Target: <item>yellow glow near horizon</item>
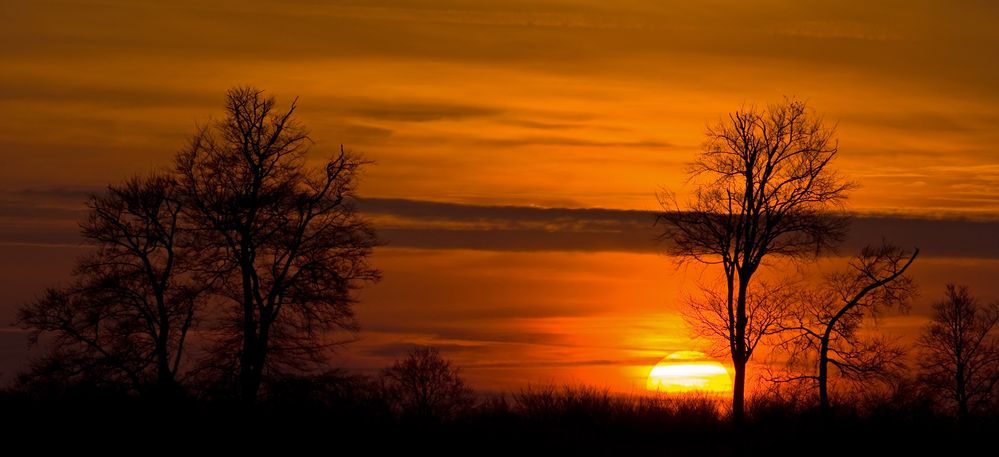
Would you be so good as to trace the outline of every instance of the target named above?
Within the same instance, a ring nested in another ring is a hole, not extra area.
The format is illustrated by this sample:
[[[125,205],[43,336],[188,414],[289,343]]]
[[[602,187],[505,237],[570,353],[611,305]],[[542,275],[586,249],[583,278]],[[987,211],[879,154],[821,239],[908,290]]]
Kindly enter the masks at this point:
[[[722,393],[732,391],[732,381],[726,368],[720,363],[709,358],[704,353],[693,351],[680,351],[671,354],[666,357],[650,370],[647,382],[647,389],[655,391],[669,393],[703,392],[712,393]]]

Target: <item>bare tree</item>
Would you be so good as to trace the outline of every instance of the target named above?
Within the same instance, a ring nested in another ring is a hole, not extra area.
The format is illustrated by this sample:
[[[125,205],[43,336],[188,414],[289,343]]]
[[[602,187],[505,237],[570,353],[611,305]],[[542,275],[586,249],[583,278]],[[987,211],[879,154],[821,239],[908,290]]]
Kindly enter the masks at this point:
[[[829,127],[800,101],[787,100],[761,109],[752,107],[731,113],[727,119],[708,129],[703,151],[691,167],[692,179],[700,179],[689,200],[682,205],[672,193],[665,192],[659,197],[664,211],[656,221],[664,226],[663,238],[671,242],[667,251],[682,261],[690,260],[721,266],[725,279],[724,311],[720,317],[734,367],[733,418],[738,423],[743,419],[746,366],[753,351],[747,346],[747,329],[753,327],[748,308],[754,276],[766,259],[773,257],[796,258],[820,253],[832,247],[842,239],[846,228],[845,220],[829,214],[844,198],[849,186],[829,167],[837,153],[837,143],[833,138],[834,128]]]
[[[380,274],[366,262],[376,242],[372,228],[354,210],[351,199],[363,161],[342,149],[319,168],[308,169],[306,156],[310,142],[307,132],[294,120],[295,102],[285,111],[277,111],[275,99],[252,87],[231,88],[227,95],[226,118],[200,129],[177,159],[177,170],[203,250],[210,256],[230,307],[220,350],[237,364],[240,396],[247,403],[255,402],[266,367],[277,369],[281,364],[299,369],[304,361],[320,361],[332,342],[330,331],[355,328],[352,309],[353,293],[363,282],[377,280]]]
[[[68,376],[78,375],[127,384],[133,389],[140,389],[152,381],[160,393],[168,395],[175,390],[188,334],[195,322],[195,314],[210,283],[196,276],[196,253],[186,247],[189,236],[181,221],[182,206],[178,198],[175,180],[168,176],[156,175],[146,178],[135,178],[117,186],[110,186],[104,195],[90,197],[88,204],[91,213],[81,225],[83,237],[97,249],[77,262],[72,285],[49,289],[41,298],[19,310],[18,323],[32,330],[31,339],[35,344],[43,333],[55,335],[55,350],[35,368],[52,370],[57,367]]]
[[[746,302],[747,326],[743,335],[744,340],[743,344],[747,358],[751,357],[759,344],[780,334],[784,328],[784,322],[789,318],[799,291],[797,285],[789,281],[774,282],[770,281],[761,281],[756,288],[747,293]],[[711,348],[712,355],[721,357],[731,352],[731,329],[728,325],[728,303],[726,291],[720,291],[716,288],[701,286],[701,297],[692,297],[689,301],[689,310],[683,313],[685,320],[695,328],[699,334],[718,344]]]
[[[391,367],[385,369],[382,374],[382,384],[387,397],[403,416],[424,420],[444,420],[452,418],[471,403],[471,392],[460,376],[459,369],[452,366],[450,361],[444,359],[436,348],[428,347],[417,347],[408,354],[405,359],[396,361]]]
[[[936,391],[943,392],[956,407],[959,421],[963,424],[967,422],[969,415],[992,399],[999,381],[999,337],[995,332],[999,319],[999,303],[981,304],[970,292],[968,287],[948,284],[946,288],[946,298],[934,304],[932,320],[918,341],[922,351],[920,361],[922,372],[921,380]]]
[[[887,242],[877,246],[867,246],[851,260],[848,270],[829,274],[819,289],[802,291],[798,304],[784,322],[782,330],[789,334],[781,346],[789,353],[789,366],[793,368],[804,365],[805,371],[789,377],[773,379],[777,381],[814,380],[818,386],[820,407],[824,414],[828,414],[830,407],[828,391],[829,365],[836,367],[840,375],[852,380],[865,381],[881,376],[888,376],[903,367],[904,350],[885,338],[863,337],[859,332],[866,316],[876,317],[882,310],[893,307],[904,309],[916,292],[916,284],[905,273],[919,253],[918,249],[908,252]]]

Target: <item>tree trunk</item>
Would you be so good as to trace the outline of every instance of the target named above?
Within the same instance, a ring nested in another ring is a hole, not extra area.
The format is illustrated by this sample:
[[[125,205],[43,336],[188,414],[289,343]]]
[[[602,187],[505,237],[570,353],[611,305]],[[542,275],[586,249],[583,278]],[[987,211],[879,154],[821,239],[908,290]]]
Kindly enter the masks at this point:
[[[259,389],[259,379],[256,375],[255,365],[258,358],[257,329],[257,323],[253,311],[253,303],[244,303],[244,305],[242,349],[239,360],[240,365],[238,379],[240,391],[240,399],[246,405],[251,405],[256,402],[257,392]]]
[[[241,398],[245,405],[251,405],[256,402],[262,382],[263,373],[268,352],[269,340],[269,328],[273,321],[273,316],[263,311],[258,319],[254,320],[252,326],[245,329],[247,335],[244,339],[244,348],[250,348],[244,351],[244,356],[241,360],[240,380]]]
[[[174,397],[176,387],[175,380],[175,374],[171,367],[171,361],[169,349],[170,339],[171,325],[166,305],[166,300],[161,289],[156,291],[157,307],[159,315],[159,333],[155,335],[155,345],[156,367],[157,376],[155,396],[164,401],[169,401]]]
[[[256,341],[256,326],[249,322],[244,328],[243,349],[240,355],[239,385],[240,389],[240,399],[246,405],[251,405],[256,402],[257,393],[259,389],[260,381],[256,368],[256,362],[259,357]]]
[[[958,422],[961,427],[966,426],[967,420],[969,414],[968,399],[966,391],[965,369],[963,363],[959,362],[957,365],[955,390],[958,406]]]
[[[832,329],[829,326],[826,333],[822,339],[819,354],[818,381],[819,386],[820,408],[820,412],[824,418],[828,418],[830,413],[830,406],[828,396],[827,384],[828,376],[828,357],[829,335],[828,329]]]
[[[260,384],[260,380],[257,374],[256,365],[259,358],[259,347],[258,330],[260,323],[255,311],[257,303],[254,298],[254,290],[252,273],[254,267],[252,251],[246,240],[250,237],[243,233],[239,256],[239,265],[241,273],[242,287],[243,326],[242,349],[239,359],[240,365],[238,379],[240,394],[240,399],[245,406],[249,406],[255,403]]]
[[[745,410],[744,403],[745,385],[746,363],[744,359],[740,361],[733,359],[733,365],[735,374],[734,378],[732,407],[733,421],[736,426],[740,426],[744,421]]]
[[[251,406],[256,402],[262,381],[262,377],[263,357],[262,352],[257,346],[253,351],[245,368],[241,367],[240,376],[241,399],[244,405]]]
[[[735,338],[733,356],[733,366],[735,373],[733,389],[733,422],[738,426],[744,422],[745,410],[744,406],[747,354],[745,333],[748,320],[746,314],[747,288],[749,280],[748,275],[740,274],[739,281],[739,291],[736,306]]]
[[[156,351],[157,362],[156,367],[157,372],[156,397],[165,400],[170,400],[174,396],[176,384],[175,383],[174,373],[171,369],[169,354],[166,347],[167,343],[162,338],[156,342],[157,346]]]

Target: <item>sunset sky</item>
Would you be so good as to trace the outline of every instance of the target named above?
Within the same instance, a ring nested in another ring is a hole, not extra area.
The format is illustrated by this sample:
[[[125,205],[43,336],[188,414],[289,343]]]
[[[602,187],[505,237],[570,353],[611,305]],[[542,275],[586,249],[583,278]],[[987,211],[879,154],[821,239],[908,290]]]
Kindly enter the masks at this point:
[[[300,119],[313,134],[312,158],[320,160],[343,146],[373,160],[360,187],[362,205],[387,243],[372,259],[385,278],[363,292],[357,310],[362,331],[335,359],[336,365],[367,372],[384,366],[416,344],[436,345],[480,389],[512,389],[535,382],[586,382],[620,390],[643,389],[651,366],[672,352],[704,349],[691,335],[680,314],[685,298],[718,273],[694,266],[679,269],[655,241],[656,192],[664,187],[683,192],[687,164],[700,149],[706,126],[737,108],[793,96],[805,100],[838,129],[838,172],[859,184],[847,206],[862,216],[841,252],[845,256],[883,237],[924,250],[912,271],[922,290],[909,315],[883,319],[882,330],[908,339],[917,333],[946,282],[967,283],[982,299],[999,299],[999,29],[999,7],[990,2],[701,1],[401,1],[198,2],[12,0],[0,5],[0,156],[0,384],[8,382],[30,356],[23,332],[11,325],[16,307],[69,276],[73,258],[83,252],[76,229],[86,195],[135,174],[165,168],[199,124],[221,117],[225,90],[249,83],[276,95],[284,107],[298,96]]]

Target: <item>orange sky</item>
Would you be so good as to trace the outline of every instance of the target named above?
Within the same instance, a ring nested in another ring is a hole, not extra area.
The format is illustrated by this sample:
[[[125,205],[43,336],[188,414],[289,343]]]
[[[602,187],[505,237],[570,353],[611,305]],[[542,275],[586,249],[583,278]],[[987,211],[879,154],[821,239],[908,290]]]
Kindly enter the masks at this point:
[[[287,101],[299,96],[301,121],[312,130],[317,158],[342,144],[375,160],[361,187],[363,196],[483,205],[654,210],[656,189],[682,185],[684,166],[698,150],[706,124],[743,104],[772,102],[787,94],[804,98],[839,129],[839,170],[861,185],[849,201],[852,210],[940,218],[999,216],[999,56],[999,9],[987,2],[793,2],[535,1],[174,2],[108,1],[8,1],[0,10],[5,26],[0,31],[0,155],[0,323],[6,325],[17,305],[68,274],[83,195],[131,174],[166,166],[197,124],[221,115],[223,91],[236,84],[255,84]],[[342,364],[360,368],[381,367],[413,343],[434,344],[461,363],[477,385],[496,389],[550,379],[576,379],[624,388],[644,384],[643,371],[658,358],[693,345],[677,313],[677,300],[693,282],[652,249],[628,249],[582,237],[553,249],[544,244],[519,245],[518,231],[603,230],[576,226],[571,215],[496,217],[402,214],[398,204],[375,218],[388,228],[478,230],[467,247],[400,240],[376,255],[386,280],[363,293],[360,340],[342,354]],[[960,226],[935,235],[941,247],[914,266],[925,291],[913,313],[918,317],[949,280],[969,282],[984,297],[997,297],[995,248],[983,254],[946,246],[945,237],[961,238]],[[0,372],[11,373],[25,359],[19,331],[1,330]],[[503,229],[511,243],[500,247],[490,229]],[[906,335],[921,324],[918,318],[903,318]]]

